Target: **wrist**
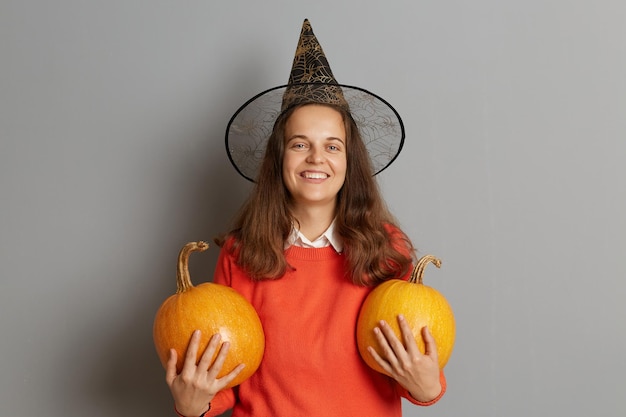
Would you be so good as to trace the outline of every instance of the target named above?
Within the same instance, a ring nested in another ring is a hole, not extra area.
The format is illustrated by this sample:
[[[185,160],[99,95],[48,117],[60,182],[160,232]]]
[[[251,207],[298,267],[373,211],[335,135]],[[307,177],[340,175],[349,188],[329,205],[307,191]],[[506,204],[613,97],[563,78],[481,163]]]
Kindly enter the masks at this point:
[[[435,386],[426,390],[422,390],[418,392],[414,391],[409,391],[409,393],[413,399],[419,402],[424,403],[428,403],[439,397],[441,393],[443,388],[440,383]]]
[[[207,408],[200,414],[196,414],[192,413],[188,414],[184,414],[179,411],[176,405],[174,406],[174,410],[176,414],[180,417],[203,417],[210,411],[211,407],[211,403],[209,402]]]

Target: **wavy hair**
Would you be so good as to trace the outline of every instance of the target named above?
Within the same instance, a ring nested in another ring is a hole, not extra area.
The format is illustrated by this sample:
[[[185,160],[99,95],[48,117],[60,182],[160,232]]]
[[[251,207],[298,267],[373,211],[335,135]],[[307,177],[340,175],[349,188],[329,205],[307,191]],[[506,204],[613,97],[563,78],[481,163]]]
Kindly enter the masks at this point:
[[[346,131],[347,168],[345,182],[338,194],[335,218],[336,231],[343,240],[347,275],[356,285],[373,286],[388,279],[401,277],[407,272],[413,260],[415,250],[410,240],[399,228],[383,200],[373,173],[369,156],[358,129],[350,113],[339,107],[328,105],[341,113]],[[290,211],[290,195],[283,182],[282,169],[285,146],[284,134],[286,122],[298,105],[284,111],[277,120],[267,144],[266,150],[254,188],[235,218],[233,230],[215,239],[215,243],[235,253],[238,265],[247,271],[252,280],[275,279],[282,277],[289,267],[284,254],[284,244],[292,230],[295,219]],[[233,245],[224,245],[230,237]]]

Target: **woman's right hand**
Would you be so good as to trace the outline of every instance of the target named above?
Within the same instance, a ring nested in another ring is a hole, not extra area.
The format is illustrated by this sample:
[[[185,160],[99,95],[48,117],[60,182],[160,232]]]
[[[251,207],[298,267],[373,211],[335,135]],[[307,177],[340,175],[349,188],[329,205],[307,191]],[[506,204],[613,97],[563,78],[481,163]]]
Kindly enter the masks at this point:
[[[212,336],[206,349],[197,365],[196,360],[200,342],[201,332],[196,329],[191,337],[181,372],[177,374],[176,366],[177,360],[177,353],[175,349],[171,349],[166,369],[166,380],[173,397],[177,411],[185,416],[198,416],[207,411],[210,402],[219,391],[223,389],[240,373],[244,366],[243,364],[238,365],[233,371],[218,380],[217,376],[221,369],[228,353],[229,343],[225,341],[221,346],[215,361],[211,363],[213,356],[217,350],[221,339],[220,335],[216,334]]]

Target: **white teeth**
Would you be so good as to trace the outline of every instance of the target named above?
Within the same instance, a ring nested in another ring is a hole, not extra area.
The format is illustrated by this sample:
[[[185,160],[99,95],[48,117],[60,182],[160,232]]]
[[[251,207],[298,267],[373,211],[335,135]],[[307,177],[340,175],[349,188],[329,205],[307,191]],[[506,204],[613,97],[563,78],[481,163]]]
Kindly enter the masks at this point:
[[[311,172],[306,172],[302,174],[304,175],[303,176],[308,179],[324,179],[328,177],[328,175],[323,173]]]

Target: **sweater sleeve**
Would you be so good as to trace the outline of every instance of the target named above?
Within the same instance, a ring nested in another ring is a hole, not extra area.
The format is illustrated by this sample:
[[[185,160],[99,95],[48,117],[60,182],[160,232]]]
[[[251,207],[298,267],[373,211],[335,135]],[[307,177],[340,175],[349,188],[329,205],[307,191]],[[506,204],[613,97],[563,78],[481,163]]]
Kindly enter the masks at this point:
[[[232,280],[231,274],[232,272],[232,263],[234,260],[232,256],[229,252],[225,245],[220,251],[216,265],[213,277],[213,282],[217,283],[222,285],[231,286]],[[231,244],[228,241],[227,244]]]
[[[228,410],[234,407],[236,399],[234,389],[228,388],[217,393],[213,399],[210,404],[211,405],[210,410],[203,417],[214,417],[219,416]]]
[[[217,393],[214,398],[210,403],[209,409],[202,414],[201,417],[215,417],[220,415],[234,406],[235,400],[235,395],[233,389],[227,389]],[[187,417],[183,415],[174,407],[175,414],[179,417]]]
[[[397,385],[398,389],[400,395],[405,398],[412,403],[421,406],[429,406],[434,404],[440,400],[446,392],[447,388],[447,384],[445,376],[442,369],[440,372],[440,381],[442,389],[439,395],[432,400],[427,402],[422,402],[415,400],[407,390],[400,385]]]

